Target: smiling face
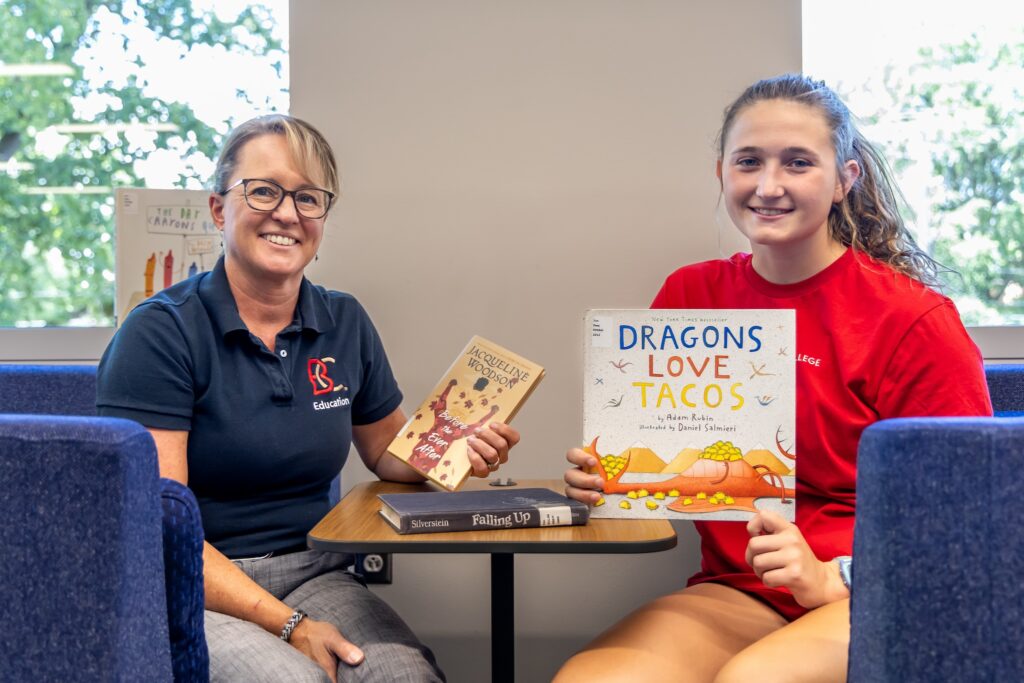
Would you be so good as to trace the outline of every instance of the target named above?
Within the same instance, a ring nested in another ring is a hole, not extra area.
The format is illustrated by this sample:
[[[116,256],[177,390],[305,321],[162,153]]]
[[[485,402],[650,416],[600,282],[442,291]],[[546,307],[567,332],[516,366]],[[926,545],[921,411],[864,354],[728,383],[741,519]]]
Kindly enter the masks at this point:
[[[324,218],[312,219],[303,217],[297,213],[293,198],[289,196],[273,211],[258,211],[248,207],[240,184],[222,197],[216,194],[211,196],[211,211],[215,224],[222,230],[225,253],[225,266],[230,279],[241,276],[254,282],[300,284],[304,269],[316,255],[323,232]],[[283,135],[267,134],[250,139],[239,151],[236,166],[228,186],[241,179],[270,179],[287,190],[316,186],[297,167]]]
[[[729,217],[751,243],[756,265],[772,260],[797,261],[801,275],[808,276],[824,268],[842,252],[843,247],[829,236],[828,215],[833,204],[842,200],[848,185],[858,174],[857,162],[847,162],[842,178],[837,169],[830,128],[823,114],[813,107],[793,101],[777,99],[756,102],[740,112],[726,133],[718,171]]]

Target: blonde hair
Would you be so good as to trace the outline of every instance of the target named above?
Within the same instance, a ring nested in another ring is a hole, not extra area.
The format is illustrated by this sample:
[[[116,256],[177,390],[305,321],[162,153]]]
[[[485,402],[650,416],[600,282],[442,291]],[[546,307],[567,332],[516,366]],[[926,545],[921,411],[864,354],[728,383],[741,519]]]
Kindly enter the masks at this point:
[[[310,124],[298,118],[280,114],[271,114],[246,121],[235,128],[226,139],[218,158],[213,179],[213,191],[219,193],[225,191],[236,168],[240,151],[250,140],[263,135],[283,135],[293,158],[300,171],[315,184],[339,195],[340,185],[335,158],[330,146],[322,134]]]
[[[717,143],[719,160],[723,159],[725,139],[739,113],[756,102],[781,99],[801,103],[820,111],[828,124],[836,157],[837,170],[841,178],[847,162],[854,160],[860,166],[861,172],[841,201],[832,206],[828,218],[830,236],[842,244],[861,251],[901,272],[930,286],[938,286],[938,272],[947,270],[920,248],[907,228],[900,214],[899,203],[901,197],[882,156],[858,129],[849,110],[835,92],[819,81],[800,74],[788,74],[756,82],[745,90],[725,111]]]

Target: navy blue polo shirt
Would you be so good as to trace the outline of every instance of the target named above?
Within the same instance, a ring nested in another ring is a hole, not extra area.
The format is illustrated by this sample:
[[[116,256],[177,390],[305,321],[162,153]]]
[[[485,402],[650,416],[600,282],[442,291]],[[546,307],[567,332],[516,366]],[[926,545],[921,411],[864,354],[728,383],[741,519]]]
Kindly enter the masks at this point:
[[[273,353],[244,326],[230,290],[222,258],[213,269],[164,290],[132,310],[114,337],[99,363],[97,407],[100,415],[128,418],[152,428],[188,431],[188,483],[199,501],[206,539],[228,557],[250,557],[305,545],[306,533],[329,511],[328,488],[348,457],[353,425],[369,424],[388,416],[403,400],[377,333],[364,309],[351,295],[330,291],[303,280],[293,322],[278,334]]]

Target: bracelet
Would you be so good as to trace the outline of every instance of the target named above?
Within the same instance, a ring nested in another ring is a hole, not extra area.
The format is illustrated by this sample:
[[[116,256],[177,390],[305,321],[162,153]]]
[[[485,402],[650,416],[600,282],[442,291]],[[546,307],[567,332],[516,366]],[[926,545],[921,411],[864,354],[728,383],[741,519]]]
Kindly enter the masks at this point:
[[[304,618],[308,615],[300,609],[296,609],[285,624],[280,634],[280,638],[286,642],[290,642],[291,636],[295,628],[303,618]]]

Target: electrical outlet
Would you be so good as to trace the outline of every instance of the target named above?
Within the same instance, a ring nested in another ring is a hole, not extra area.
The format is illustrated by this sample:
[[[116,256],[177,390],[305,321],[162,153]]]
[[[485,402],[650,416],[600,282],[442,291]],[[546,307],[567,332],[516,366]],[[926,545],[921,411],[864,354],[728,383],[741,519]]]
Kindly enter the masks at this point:
[[[390,554],[384,553],[371,553],[369,554],[356,554],[353,571],[358,575],[368,584],[392,584],[392,566]]]

